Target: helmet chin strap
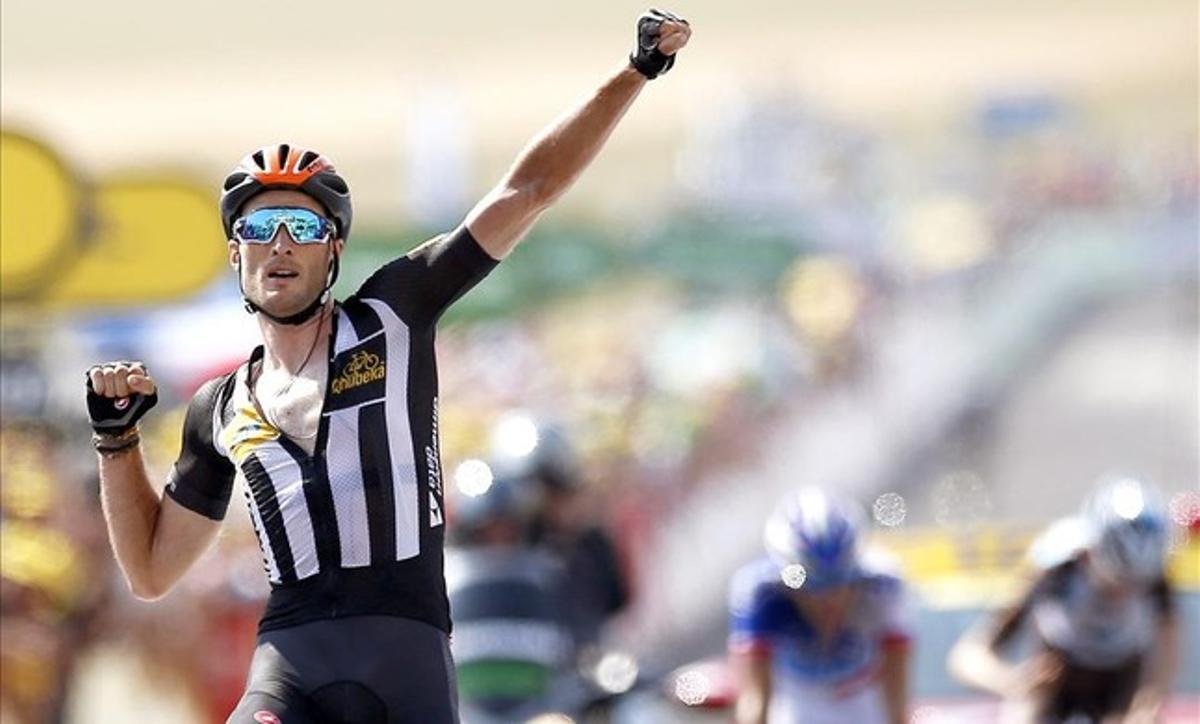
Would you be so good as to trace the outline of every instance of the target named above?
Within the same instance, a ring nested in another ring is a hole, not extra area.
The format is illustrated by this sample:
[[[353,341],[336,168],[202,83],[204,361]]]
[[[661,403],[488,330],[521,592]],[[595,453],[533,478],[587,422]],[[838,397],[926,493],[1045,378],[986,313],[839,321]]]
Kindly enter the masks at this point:
[[[338,257],[335,253],[330,262],[326,285],[312,302],[299,312],[285,316],[278,316],[267,311],[249,299],[245,292],[241,274],[240,257],[237,266],[237,272],[239,287],[242,297],[244,308],[248,313],[258,313],[279,324],[293,326],[303,324],[314,316],[325,304],[329,300],[330,291],[338,276],[340,266]]]

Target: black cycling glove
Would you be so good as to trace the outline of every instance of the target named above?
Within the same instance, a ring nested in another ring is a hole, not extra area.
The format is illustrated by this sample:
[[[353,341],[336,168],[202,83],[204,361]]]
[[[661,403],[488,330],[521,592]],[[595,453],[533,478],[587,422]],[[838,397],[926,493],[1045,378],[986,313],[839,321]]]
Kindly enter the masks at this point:
[[[138,421],[157,403],[157,391],[147,396],[136,392],[127,397],[118,398],[101,396],[95,392],[89,375],[87,379],[87,406],[91,424],[95,432],[102,435],[118,436],[126,433],[137,425]]]
[[[658,50],[661,26],[664,21],[669,20],[687,24],[687,21],[671,13],[652,9],[638,18],[637,27],[637,43],[635,49],[630,55],[630,62],[634,68],[648,79],[653,79],[666,73],[674,65],[675,55],[667,55]]]

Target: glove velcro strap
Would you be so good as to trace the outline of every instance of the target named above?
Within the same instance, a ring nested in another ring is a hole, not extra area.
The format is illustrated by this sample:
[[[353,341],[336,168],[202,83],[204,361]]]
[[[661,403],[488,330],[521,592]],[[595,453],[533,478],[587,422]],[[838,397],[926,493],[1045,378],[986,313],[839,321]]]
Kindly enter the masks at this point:
[[[653,79],[667,72],[674,65],[675,59],[674,55],[667,55],[654,48],[647,51],[635,52],[630,55],[630,63],[636,70],[648,79]]]

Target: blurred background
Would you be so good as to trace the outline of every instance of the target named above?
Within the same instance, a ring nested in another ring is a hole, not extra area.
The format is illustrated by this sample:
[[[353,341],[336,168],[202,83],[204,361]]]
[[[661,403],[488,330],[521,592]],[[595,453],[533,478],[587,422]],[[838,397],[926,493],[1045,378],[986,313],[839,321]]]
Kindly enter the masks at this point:
[[[648,87],[593,167],[511,258],[450,312],[440,338],[442,457],[448,473],[492,453],[498,424],[516,414],[552,424],[570,440],[591,512],[613,535],[632,598],[606,637],[659,669],[722,652],[727,576],[759,553],[762,520],[783,492],[804,482],[846,492],[875,512],[874,537],[901,557],[920,603],[915,693],[922,702],[966,695],[944,673],[944,650],[980,610],[1006,601],[1020,575],[1024,546],[1041,527],[1074,510],[1099,476],[1116,470],[1153,480],[1170,495],[1177,518],[1173,575],[1182,587],[1188,636],[1200,641],[1196,543],[1185,540],[1198,503],[1197,8],[1192,0],[1011,2],[853,0],[840,3],[678,1],[669,8],[690,19],[696,33],[673,72]],[[168,722],[221,722],[239,695],[266,584],[248,516],[233,508],[216,549],[161,603],[138,603],[124,587],[107,545],[82,399],[82,370],[101,359],[144,359],[161,384],[161,403],[144,425],[152,474],[161,481],[178,451],[183,407],[201,382],[242,362],[258,338],[228,267],[215,204],[220,178],[250,149],[280,140],[322,150],[350,182],[358,211],[338,290],[346,296],[378,265],[459,222],[532,136],[624,62],[641,2],[464,4],[253,2],[72,4],[7,0],[0,7],[3,230],[0,275],[3,721],[104,723],[151,715]],[[1189,649],[1178,691],[1200,693],[1200,655]]]

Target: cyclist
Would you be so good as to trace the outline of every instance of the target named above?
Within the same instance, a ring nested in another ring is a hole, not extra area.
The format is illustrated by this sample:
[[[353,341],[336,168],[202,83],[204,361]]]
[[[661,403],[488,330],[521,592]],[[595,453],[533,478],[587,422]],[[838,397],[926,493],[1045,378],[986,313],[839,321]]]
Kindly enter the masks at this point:
[[[449,638],[450,620],[443,573],[444,503],[438,449],[434,329],[446,307],[486,276],[589,164],[648,80],[668,70],[691,33],[686,21],[654,10],[639,18],[637,44],[628,64],[527,146],[505,178],[467,216],[463,224],[377,270],[351,297],[338,304],[329,296],[353,219],[349,187],[324,155],[285,144],[263,148],[245,157],[224,182],[219,208],[246,309],[256,314],[264,342],[238,370],[205,383],[188,405],[182,449],[161,499],[148,479],[139,450],[138,421],[156,402],[156,384],[142,364],[116,362],[89,369],[87,401],[99,463],[104,510],[117,559],[135,595],[150,599],[164,595],[214,540],[237,478],[241,478],[271,587],[244,696],[228,721],[236,724],[274,722],[414,722],[428,724],[458,720]]]
[[[735,719],[740,724],[782,723],[801,724],[846,722],[899,724],[908,720],[908,669],[911,629],[904,585],[880,553],[865,550],[858,542],[862,517],[856,505],[807,486],[786,497],[770,517],[763,532],[768,556],[741,568],[732,580],[731,595],[730,651],[739,685]]]
[[[562,560],[567,569],[567,594],[572,632],[580,646],[595,644],[601,639],[605,625],[627,605],[629,598],[628,586],[616,544],[610,535],[589,509],[575,453],[566,436],[557,426],[540,423],[534,448],[525,455],[497,460],[494,467],[501,479],[527,492],[527,499],[534,502],[529,520],[527,543],[546,549]]]
[[[1058,722],[1081,716],[1095,722],[1115,718],[1126,722],[1153,721],[1169,689],[1177,665],[1179,632],[1172,589],[1164,575],[1167,524],[1160,496],[1153,488],[1129,477],[1105,480],[1084,505],[1081,515],[1053,524],[1029,549],[1036,574],[1019,601],[963,635],[951,652],[948,664],[953,674],[963,682],[1006,698],[1005,716],[1014,722]],[[1011,664],[1000,655],[1026,625],[1036,635],[1037,651],[1022,664]]]

